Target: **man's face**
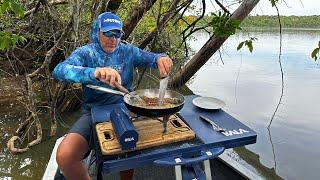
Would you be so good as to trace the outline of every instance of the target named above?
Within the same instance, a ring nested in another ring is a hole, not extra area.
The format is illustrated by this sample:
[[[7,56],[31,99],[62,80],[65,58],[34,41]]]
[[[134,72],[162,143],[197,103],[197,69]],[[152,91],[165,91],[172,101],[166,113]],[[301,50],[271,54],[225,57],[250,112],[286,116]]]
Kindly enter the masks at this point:
[[[111,30],[113,31],[103,32],[99,31],[99,37],[101,46],[105,52],[110,53],[112,53],[116,48],[119,43],[121,35],[121,32],[118,30]],[[119,36],[120,33],[120,38]]]

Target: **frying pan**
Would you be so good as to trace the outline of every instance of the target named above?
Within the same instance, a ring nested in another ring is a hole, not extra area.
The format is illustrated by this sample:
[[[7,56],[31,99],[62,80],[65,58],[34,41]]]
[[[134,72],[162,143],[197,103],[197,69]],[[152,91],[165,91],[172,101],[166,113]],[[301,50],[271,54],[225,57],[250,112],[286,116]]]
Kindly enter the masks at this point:
[[[124,97],[123,99],[126,107],[132,112],[138,115],[145,116],[157,117],[161,117],[168,116],[174,114],[180,110],[181,110],[184,104],[185,100],[183,95],[175,91],[171,90],[166,90],[164,99],[165,98],[169,98],[174,99],[174,103],[171,104],[170,107],[162,105],[153,105],[151,106],[143,105],[139,102],[143,101],[141,97],[145,96],[149,98],[158,98],[159,96],[159,89],[142,89],[135,91],[130,92],[120,85],[116,83],[116,87],[122,91],[119,91],[99,86],[91,85],[87,85],[87,87],[97,90],[105,92],[123,96]]]

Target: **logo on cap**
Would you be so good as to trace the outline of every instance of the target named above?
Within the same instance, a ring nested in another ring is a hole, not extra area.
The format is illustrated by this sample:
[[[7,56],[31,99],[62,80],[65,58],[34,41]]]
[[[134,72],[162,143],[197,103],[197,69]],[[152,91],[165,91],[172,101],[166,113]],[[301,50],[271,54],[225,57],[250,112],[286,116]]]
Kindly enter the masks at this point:
[[[118,20],[114,19],[104,19],[104,22],[108,23],[108,22],[121,24],[122,23]]]

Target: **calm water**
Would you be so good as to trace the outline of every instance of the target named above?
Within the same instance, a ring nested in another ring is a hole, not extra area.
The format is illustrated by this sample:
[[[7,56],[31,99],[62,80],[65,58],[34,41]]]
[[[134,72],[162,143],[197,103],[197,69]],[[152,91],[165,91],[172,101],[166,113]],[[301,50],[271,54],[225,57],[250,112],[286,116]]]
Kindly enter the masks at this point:
[[[74,118],[74,113],[62,118],[65,120],[63,126],[60,123],[59,125],[56,136],[48,139],[44,139],[41,144],[33,147],[27,152],[22,154],[17,155],[13,155],[9,153],[6,147],[7,142],[17,128],[19,123],[22,119],[24,111],[23,109],[17,109],[13,103],[7,107],[1,105],[0,114],[0,178],[1,180],[5,179],[6,180],[12,179],[17,180],[32,180],[41,179],[46,167],[56,140],[56,139],[64,134],[67,130],[69,125]],[[43,122],[44,135],[49,133],[49,127],[48,123]],[[49,118],[40,118],[44,121]]]
[[[281,78],[278,60],[279,46],[279,35],[275,32],[250,32],[249,36],[259,38],[254,44],[254,53],[249,53],[248,49],[244,48],[240,51],[235,51],[238,43],[249,38],[247,33],[239,33],[227,40],[221,52],[224,65],[216,54],[197,73],[192,82],[188,85],[195,94],[219,98],[226,102],[227,106],[224,110],[255,130],[259,134],[256,144],[228,151],[229,155],[257,173],[268,179],[320,179],[320,159],[320,120],[320,66],[310,58],[310,54],[320,39],[320,31],[284,31],[283,38],[283,53],[282,58],[285,84],[283,100],[271,126],[270,132],[266,130],[280,96],[281,90]],[[196,40],[190,43],[193,49],[197,51],[209,38],[205,33],[199,33]]]
[[[258,41],[254,43],[254,52],[249,54],[246,48],[240,52],[236,51],[237,44],[248,37],[246,33],[236,35],[229,39],[222,49],[223,66],[218,56],[214,56],[196,75],[189,85],[195,93],[204,96],[210,96],[222,99],[227,103],[226,111],[252,128],[258,133],[258,140],[256,144],[231,150],[227,153],[238,161],[262,176],[271,179],[283,178],[288,179],[319,179],[320,143],[320,124],[319,120],[320,114],[319,108],[320,102],[320,66],[310,59],[310,53],[320,39],[320,31],[292,31],[283,33],[283,54],[282,58],[285,74],[285,81],[284,98],[277,114],[272,124],[270,133],[266,128],[269,122],[280,95],[281,80],[278,59],[279,36],[275,33],[261,32],[250,32],[250,36],[258,37]],[[39,145],[32,148],[29,152],[14,157],[6,150],[6,143],[16,129],[23,111],[8,113],[10,107],[14,109],[14,105],[10,105],[7,109],[0,109],[0,179],[40,179],[43,174],[56,137],[50,139]],[[201,33],[196,36],[197,40],[191,43],[193,49],[198,50],[209,37]],[[60,126],[57,137],[65,133],[67,129]],[[75,118],[68,115],[69,119],[64,118],[68,125]]]

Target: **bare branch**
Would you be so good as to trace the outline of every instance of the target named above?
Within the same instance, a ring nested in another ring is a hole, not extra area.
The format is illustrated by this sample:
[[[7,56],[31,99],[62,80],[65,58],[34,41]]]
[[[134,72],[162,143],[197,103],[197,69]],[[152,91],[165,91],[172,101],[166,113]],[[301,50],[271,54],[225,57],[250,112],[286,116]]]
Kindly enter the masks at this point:
[[[157,23],[157,27],[151,32],[147,35],[145,39],[139,43],[139,47],[143,49],[155,38],[157,33],[160,33],[168,21],[175,15],[180,11],[178,11],[176,10],[178,3],[182,0],[174,0],[171,5],[168,11],[164,14],[162,19]]]
[[[49,6],[51,6],[63,4],[67,4],[69,3],[68,0],[56,0],[49,2]],[[36,7],[29,10],[24,13],[24,17],[26,17],[30,15],[30,14],[34,12],[40,7],[37,6],[40,6],[40,3],[37,3]]]
[[[188,8],[191,4],[193,1],[194,0],[189,0],[187,1],[183,4],[182,4],[180,9],[177,10],[181,11],[182,8],[183,10],[180,14],[180,15],[174,23],[174,26],[180,19],[187,23],[183,18],[184,15]]]
[[[225,8],[227,7],[224,7],[222,3],[219,2],[219,0],[215,0],[215,1],[221,9],[224,9],[222,10],[230,15],[230,12]]]
[[[284,77],[282,63],[281,59],[282,51],[282,26],[279,11],[277,5],[275,5],[275,7],[277,11],[278,20],[279,26],[279,32],[280,36],[279,45],[279,51],[278,60],[280,68],[281,78],[281,92],[278,103],[277,104],[276,108],[272,116],[268,126],[267,128],[270,129],[272,122],[277,112],[282,100],[284,92]]]
[[[198,22],[204,17],[205,13],[206,5],[205,0],[202,0],[202,10],[203,10],[201,15],[194,21],[190,24],[189,24],[186,22],[188,25],[181,33],[183,36],[183,38],[181,44],[177,47],[181,47],[182,45],[186,46],[186,41],[189,36],[190,36],[195,32],[202,29],[205,29],[206,26],[201,27],[199,28],[195,28],[195,27],[197,23]],[[189,31],[187,34],[188,29]],[[186,47],[184,48],[187,49]]]

